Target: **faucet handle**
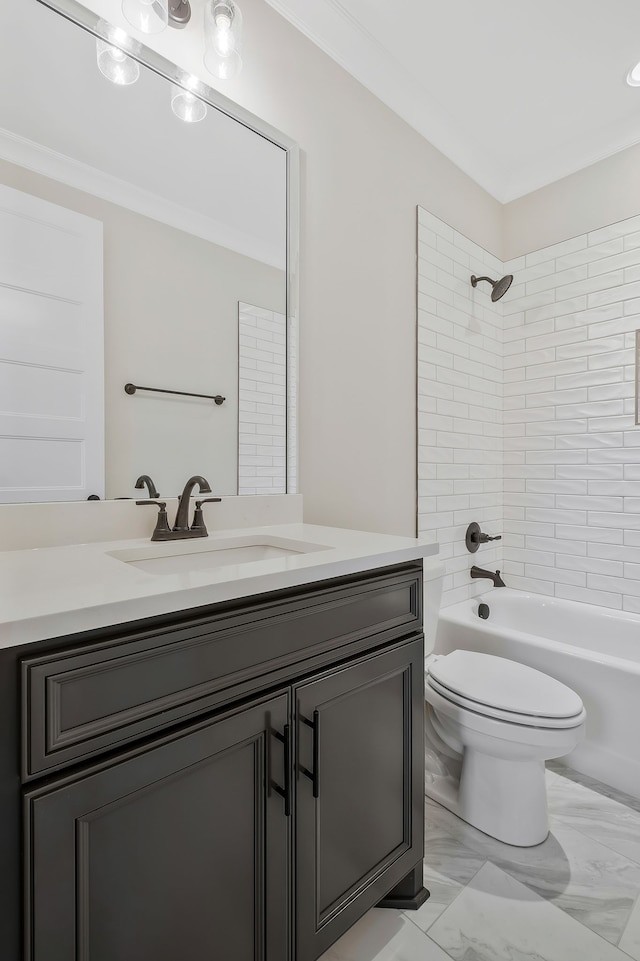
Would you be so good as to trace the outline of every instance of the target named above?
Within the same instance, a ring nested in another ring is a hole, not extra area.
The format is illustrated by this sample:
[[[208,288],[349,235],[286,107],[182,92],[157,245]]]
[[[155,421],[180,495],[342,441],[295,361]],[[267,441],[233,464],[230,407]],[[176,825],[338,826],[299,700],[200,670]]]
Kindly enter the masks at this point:
[[[166,535],[171,533],[166,507],[166,502],[155,500],[141,500],[136,502],[136,506],[155,506],[158,510],[158,515],[156,525],[151,540],[154,541],[167,539]]]
[[[219,497],[213,497],[197,500],[196,499],[195,505],[194,520],[191,529],[191,531],[202,536],[208,536],[208,532],[204,520],[202,505],[209,503],[217,503],[223,500]]]

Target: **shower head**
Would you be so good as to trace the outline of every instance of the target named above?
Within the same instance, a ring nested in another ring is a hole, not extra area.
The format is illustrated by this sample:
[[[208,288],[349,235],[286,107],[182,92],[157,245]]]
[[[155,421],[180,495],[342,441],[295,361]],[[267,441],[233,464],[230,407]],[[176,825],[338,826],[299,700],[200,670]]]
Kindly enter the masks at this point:
[[[493,289],[491,296],[492,302],[496,302],[501,299],[510,287],[513,281],[513,275],[508,275],[497,281],[495,281],[488,277],[477,277],[473,274],[471,277],[471,285],[475,288],[480,281],[486,281],[490,283]]]

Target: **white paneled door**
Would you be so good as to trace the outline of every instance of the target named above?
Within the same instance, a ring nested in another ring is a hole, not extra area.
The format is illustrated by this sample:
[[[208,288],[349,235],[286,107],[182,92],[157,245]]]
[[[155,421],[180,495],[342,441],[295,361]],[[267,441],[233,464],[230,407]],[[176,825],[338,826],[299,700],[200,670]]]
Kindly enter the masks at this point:
[[[104,498],[104,415],[103,256],[102,223],[35,197],[0,185],[0,503],[81,500],[95,494]]]

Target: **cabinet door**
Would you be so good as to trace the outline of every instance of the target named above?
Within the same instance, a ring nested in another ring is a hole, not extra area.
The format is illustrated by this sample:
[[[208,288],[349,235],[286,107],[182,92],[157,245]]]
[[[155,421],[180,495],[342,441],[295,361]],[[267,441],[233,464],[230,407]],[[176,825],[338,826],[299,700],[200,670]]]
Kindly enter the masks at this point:
[[[289,752],[288,695],[282,695],[220,720],[198,725],[141,753],[52,788],[27,795],[27,865],[30,905],[26,955],[29,961],[195,961],[223,958],[235,961],[279,961],[289,958],[289,816],[289,801],[279,793],[290,780],[284,769]]]
[[[387,894],[423,857],[423,642],[421,638],[378,654],[296,688],[297,763],[296,768],[296,961],[313,961],[373,905]]]

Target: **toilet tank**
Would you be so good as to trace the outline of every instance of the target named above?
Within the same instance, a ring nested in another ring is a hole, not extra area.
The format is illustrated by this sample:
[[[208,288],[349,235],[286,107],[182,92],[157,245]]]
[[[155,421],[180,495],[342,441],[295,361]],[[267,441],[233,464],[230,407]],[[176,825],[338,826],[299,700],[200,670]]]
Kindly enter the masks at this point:
[[[424,567],[424,591],[423,600],[425,644],[425,656],[433,652],[435,644],[445,568],[441,561],[436,558],[425,558],[423,563]]]

